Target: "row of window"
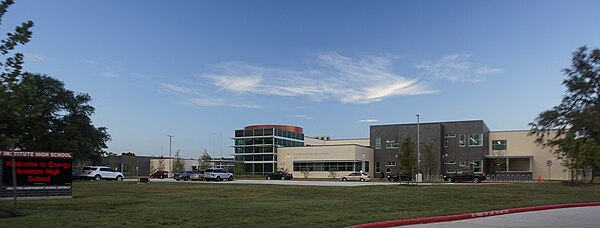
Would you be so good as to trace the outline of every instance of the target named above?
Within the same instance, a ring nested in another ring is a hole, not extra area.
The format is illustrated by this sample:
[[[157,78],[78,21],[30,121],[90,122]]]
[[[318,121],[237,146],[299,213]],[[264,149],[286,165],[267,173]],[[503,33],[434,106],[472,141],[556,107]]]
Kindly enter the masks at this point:
[[[277,151],[277,147],[269,146],[265,147],[253,146],[249,146],[247,147],[235,147],[234,151],[236,152],[234,153],[276,153]]]
[[[275,128],[271,128],[267,129],[263,129],[243,130],[236,130],[235,133],[235,137],[244,137],[265,136],[274,136],[272,135],[278,136],[295,139],[302,140],[304,140],[304,134],[291,131],[287,131]]]
[[[466,147],[467,145],[470,147],[476,147],[483,146],[483,134],[459,134],[459,142],[458,140],[459,147]],[[385,141],[385,148],[388,149],[394,149],[399,148],[399,142],[397,142],[394,139],[390,139]],[[381,149],[382,147],[381,137],[377,137],[375,140],[375,149]],[[445,138],[456,138],[456,135],[445,135]],[[447,140],[445,141],[444,142],[444,147],[448,147],[449,145],[449,141]],[[467,137],[468,135],[468,139],[467,141]]]
[[[275,161],[277,158],[277,156],[275,155],[239,155],[235,156],[235,158],[236,161]]]
[[[278,145],[286,147],[293,147],[304,146],[304,143],[302,142],[295,141],[284,139],[268,137],[269,138],[265,137],[266,138],[256,138],[236,139],[234,144],[238,146],[243,145]]]
[[[339,171],[358,171],[362,170],[362,162],[358,161],[359,162],[294,162],[293,166],[293,170],[299,172],[304,170],[315,171],[328,171],[332,170]],[[363,171],[368,173],[368,163],[366,163],[366,167],[367,169]]]
[[[463,169],[466,167],[470,167],[473,171],[474,172],[482,172],[483,168],[483,161],[481,160],[473,160],[471,161],[460,161],[458,162],[458,167],[462,167],[459,169]],[[456,165],[457,163],[456,161],[445,161],[444,164],[447,165]]]
[[[272,171],[277,170],[277,166],[276,163],[244,163],[246,164],[242,164],[242,173],[248,174],[252,174],[261,175],[265,173],[274,172]]]

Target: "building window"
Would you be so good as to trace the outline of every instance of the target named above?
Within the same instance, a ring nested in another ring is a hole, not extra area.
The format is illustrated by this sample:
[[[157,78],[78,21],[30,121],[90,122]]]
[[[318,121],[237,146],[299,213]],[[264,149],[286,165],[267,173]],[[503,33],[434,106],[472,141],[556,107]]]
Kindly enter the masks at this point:
[[[444,143],[444,147],[448,147],[448,142],[447,139]]]
[[[375,140],[375,149],[381,149],[381,137],[377,137]]]
[[[475,161],[470,161],[470,163],[473,167],[473,172],[482,172],[483,161],[479,160]]]
[[[466,138],[465,134],[460,134],[459,137],[459,147],[465,147],[466,145],[466,141],[465,143]]]
[[[386,166],[395,166],[396,164],[396,162],[388,162],[387,161]]]
[[[456,138],[456,134],[447,134],[446,133],[445,138]]]
[[[507,148],[507,140],[492,140],[492,150],[506,150]]]
[[[399,143],[394,140],[386,140],[386,149],[390,149],[399,148]]]
[[[369,162],[367,161],[365,161],[365,171],[364,172],[368,173],[369,171]]]
[[[446,169],[446,173],[454,173],[457,171],[454,169]]]
[[[466,161],[459,161],[459,166],[462,167],[466,166]]]
[[[386,173],[391,173],[391,168],[386,168]]]
[[[454,161],[445,161],[444,165],[445,164],[456,164],[456,162]]]
[[[469,141],[468,145],[471,146],[483,146],[483,134],[469,134]]]

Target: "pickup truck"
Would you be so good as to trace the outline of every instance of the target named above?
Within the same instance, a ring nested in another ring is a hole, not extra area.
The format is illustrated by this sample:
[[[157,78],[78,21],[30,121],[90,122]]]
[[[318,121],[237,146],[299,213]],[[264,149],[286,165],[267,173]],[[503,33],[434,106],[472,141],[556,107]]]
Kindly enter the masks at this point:
[[[479,183],[484,180],[486,179],[486,177],[484,173],[475,173],[471,171],[457,171],[453,173],[448,173],[444,175],[443,179],[448,182],[470,182]]]

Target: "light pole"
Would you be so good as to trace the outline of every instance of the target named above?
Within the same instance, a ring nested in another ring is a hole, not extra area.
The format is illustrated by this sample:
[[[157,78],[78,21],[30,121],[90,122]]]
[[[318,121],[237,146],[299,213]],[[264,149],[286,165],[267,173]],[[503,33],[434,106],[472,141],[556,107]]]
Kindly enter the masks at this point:
[[[171,135],[167,135],[169,138],[169,175],[173,175],[171,174],[172,172],[172,160],[171,156],[172,144],[172,138],[175,136]]]
[[[417,120],[417,174],[416,181],[419,182],[419,179],[418,179],[420,171],[420,115],[418,114],[416,114]]]

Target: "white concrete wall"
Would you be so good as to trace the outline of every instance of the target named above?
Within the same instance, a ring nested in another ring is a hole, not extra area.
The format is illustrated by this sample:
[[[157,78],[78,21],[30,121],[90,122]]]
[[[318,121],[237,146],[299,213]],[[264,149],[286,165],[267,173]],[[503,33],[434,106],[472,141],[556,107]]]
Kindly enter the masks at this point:
[[[539,175],[542,179],[563,180],[569,180],[569,174],[564,166],[560,165],[563,161],[559,159],[552,153],[550,148],[542,148],[535,143],[535,136],[528,136],[529,131],[524,130],[522,131],[506,131],[490,132],[489,155],[496,156],[498,152],[501,152],[500,156],[533,156],[532,173],[535,180]],[[504,151],[492,151],[492,140],[507,140],[507,150]],[[553,162],[549,173],[549,168],[546,164],[549,159]]]

